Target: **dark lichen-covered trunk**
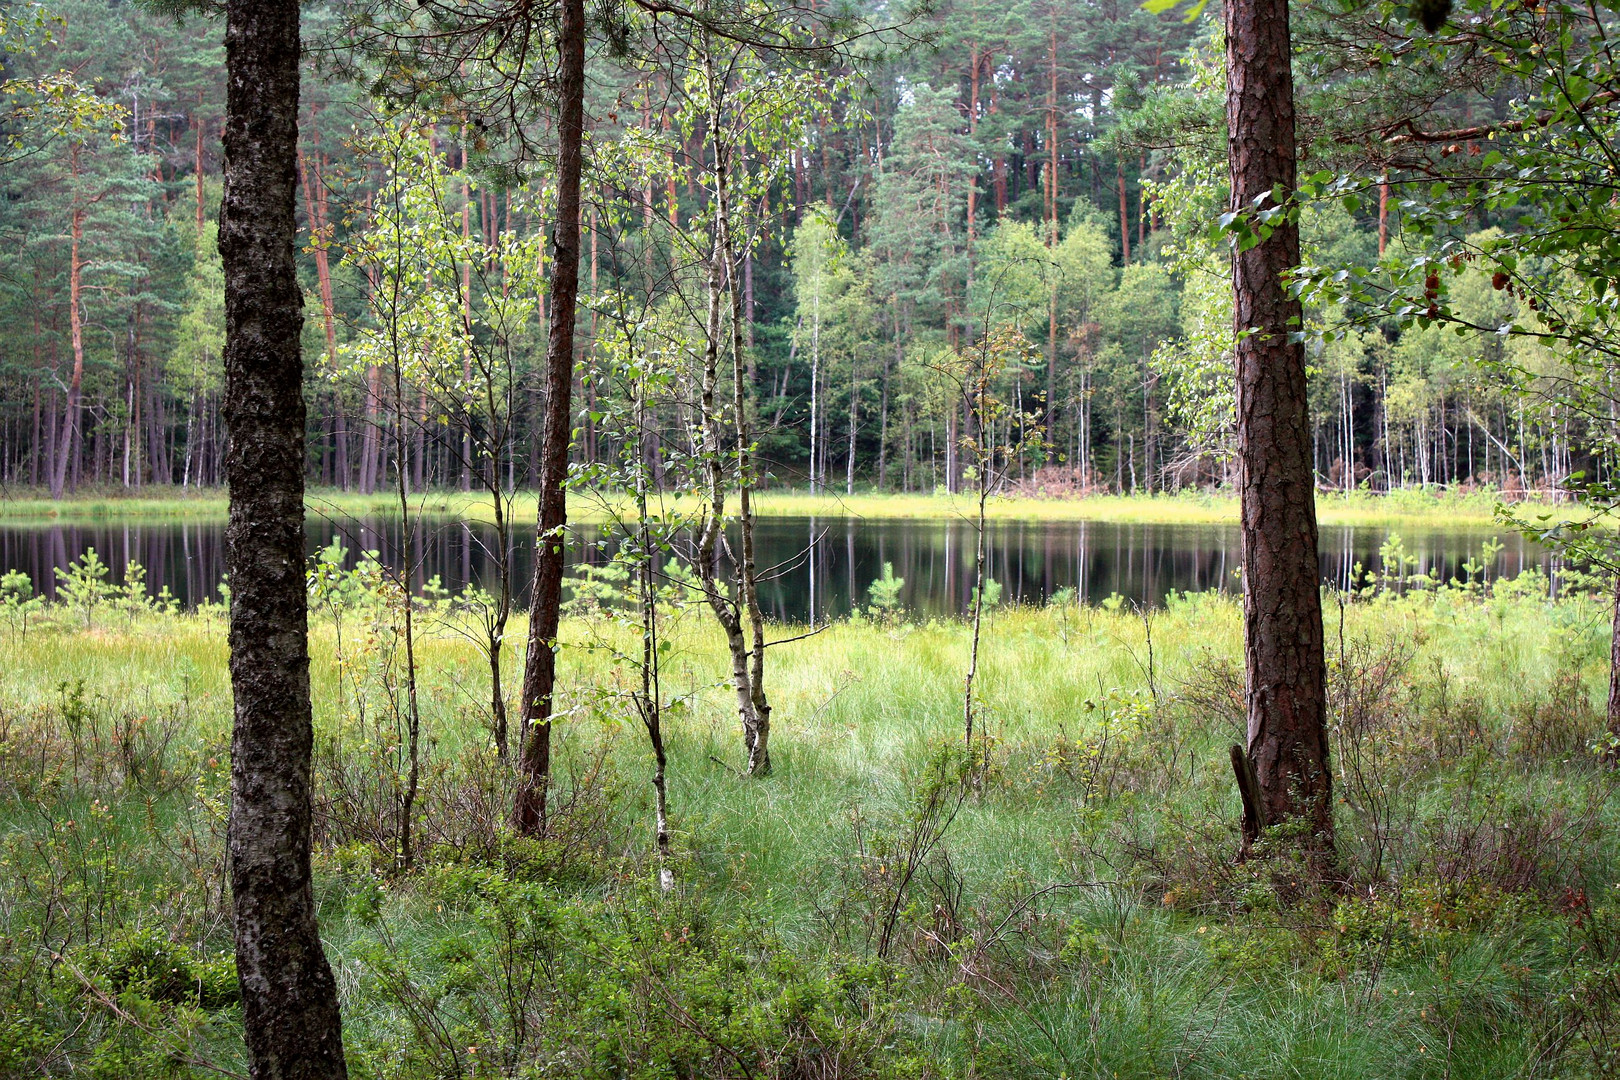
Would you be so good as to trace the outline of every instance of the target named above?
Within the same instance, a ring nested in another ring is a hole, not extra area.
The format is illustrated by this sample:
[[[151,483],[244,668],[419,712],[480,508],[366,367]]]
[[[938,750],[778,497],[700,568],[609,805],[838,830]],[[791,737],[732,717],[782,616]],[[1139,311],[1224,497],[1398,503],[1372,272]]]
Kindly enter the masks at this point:
[[[553,262],[549,293],[551,304],[546,376],[547,404],[539,473],[540,484],[536,560],[531,594],[532,604],[521,703],[523,725],[520,759],[520,782],[514,809],[514,824],[521,833],[534,836],[543,830],[551,764],[551,721],[556,669],[555,656],[565,552],[566,500],[565,487],[571,437],[571,400],[574,365],[574,336],[580,251],[580,188],[582,164],[584,76],[586,27],[583,0],[561,0],[559,29],[557,205],[553,236]]]
[[[1260,828],[1291,822],[1307,826],[1302,842],[1325,868],[1332,852],[1331,798],[1325,725],[1325,671],[1311,444],[1303,345],[1294,336],[1301,328],[1301,305],[1288,293],[1286,277],[1299,263],[1298,226],[1279,214],[1269,237],[1233,257],[1248,728],[1247,759],[1254,780],[1256,813],[1245,815],[1245,842],[1252,842]],[[1293,194],[1297,168],[1288,0],[1228,0],[1225,11],[1228,57],[1227,114],[1233,208],[1248,210],[1264,196],[1261,208],[1284,204]]]
[[[297,119],[299,88],[299,9],[296,0],[227,0],[228,113],[225,129],[225,190],[219,236],[225,278],[227,477],[231,497],[225,559],[231,587],[230,668],[234,699],[231,812],[228,841],[235,912],[235,941],[251,1075],[262,1080],[346,1077],[336,985],[320,944],[311,879],[311,719],[303,542],[304,404],[302,397],[301,294],[294,264]]]

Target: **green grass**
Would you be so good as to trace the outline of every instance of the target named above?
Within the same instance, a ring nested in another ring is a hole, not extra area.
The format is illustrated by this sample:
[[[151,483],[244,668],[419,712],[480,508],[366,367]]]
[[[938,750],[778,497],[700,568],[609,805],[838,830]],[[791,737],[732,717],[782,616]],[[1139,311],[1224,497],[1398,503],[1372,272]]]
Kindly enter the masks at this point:
[[[14,525],[56,521],[136,520],[223,520],[229,511],[224,489],[181,490],[166,488],[134,492],[114,490],[73,494],[55,501],[45,493],[13,490],[0,498],[0,522]],[[397,513],[398,499],[388,491],[366,496],[357,493],[313,488],[306,496],[307,510],[355,516]],[[462,513],[474,500],[458,492],[436,492],[414,497],[411,504],[420,511],[435,513]]]
[[[1091,521],[1150,524],[1237,524],[1237,499],[1221,493],[1188,492],[1168,495],[1104,495],[1073,499],[995,497],[986,506],[989,518],[1000,521]],[[221,490],[183,493],[171,489],[135,494],[114,491],[80,494],[55,502],[43,494],[21,491],[0,499],[0,521],[9,524],[95,520],[222,520],[228,507]],[[1318,494],[1318,520],[1323,525],[1400,526],[1424,528],[1493,526],[1502,497],[1491,491],[1455,492],[1410,490],[1387,493]],[[760,516],[896,519],[972,518],[977,509],[971,496],[858,492],[851,496],[780,490],[757,495],[755,505]],[[327,489],[312,489],[306,500],[310,512],[356,516],[396,513],[398,500],[388,492],[367,496]],[[415,512],[490,520],[493,515],[487,496],[437,490],[410,497]],[[600,521],[626,505],[612,494],[574,493],[570,498],[569,515],[575,521]],[[513,519],[525,528],[534,520],[536,505],[533,493],[519,493],[512,505]],[[1538,513],[1569,514],[1573,508],[1519,502],[1512,507],[1519,518],[1532,521]],[[673,492],[667,497],[674,508],[690,501]]]
[[[1156,495],[1098,495],[1075,499],[997,497],[990,500],[985,511],[991,520],[1090,521],[1150,524],[1237,524],[1237,498],[1221,493],[1187,492]],[[1399,491],[1387,494],[1353,493],[1347,497],[1322,492],[1317,499],[1318,520],[1325,525],[1485,526],[1493,523],[1500,498],[1494,492],[1446,493]],[[844,516],[882,518],[973,517],[977,510],[972,496],[872,494],[822,495],[768,492],[759,498],[759,513],[764,516]]]
[[[420,825],[424,866],[399,878],[388,861],[390,799],[398,773],[397,656],[386,611],[316,617],[312,630],[320,914],[344,996],[345,1030],[358,1076],[472,1075],[502,1041],[496,958],[537,912],[569,1008],[535,1012],[528,1054],[553,1054],[566,1075],[663,1075],[660,1055],[683,1054],[687,1075],[734,1076],[735,1064],[704,1041],[722,1032],[782,1076],[781,1046],[844,1047],[863,1064],[847,1076],[1396,1077],[1590,1075],[1620,998],[1589,951],[1620,897],[1614,781],[1583,748],[1600,731],[1609,617],[1599,598],[1547,601],[1537,574],[1484,595],[1465,589],[1363,600],[1330,615],[1330,657],[1342,699],[1369,707],[1334,715],[1364,735],[1352,761],[1337,738],[1340,848],[1351,891],[1291,897],[1265,862],[1235,863],[1237,800],[1225,762],[1241,627],[1237,605],[1215,593],[1181,598],[1149,618],[1098,608],[1000,609],[988,619],[980,684],[990,750],[949,829],[903,898],[896,949],[874,968],[870,940],[942,747],[959,742],[968,632],[961,622],[839,624],[771,653],[775,774],[744,780],[722,645],[703,610],[671,611],[663,672],[678,891],[651,892],[649,754],[629,704],[628,631],[607,613],[568,619],[563,630],[560,810],[554,846],[528,850],[498,838],[511,778],[487,750],[484,661],[453,619],[431,617],[419,651],[428,753]],[[158,615],[101,609],[92,625],[54,611],[26,633],[0,628],[0,852],[9,878],[0,934],[0,1016],[33,1016],[43,1035],[0,1019],[0,1062],[27,1072],[36,1044],[81,1068],[115,1059],[119,1076],[159,1075],[173,1048],[241,1069],[237,1014],[122,999],[138,1030],[87,996],[80,980],[32,959],[46,948],[98,986],[135,926],[214,956],[229,943],[220,885],[230,701],[222,614]]]

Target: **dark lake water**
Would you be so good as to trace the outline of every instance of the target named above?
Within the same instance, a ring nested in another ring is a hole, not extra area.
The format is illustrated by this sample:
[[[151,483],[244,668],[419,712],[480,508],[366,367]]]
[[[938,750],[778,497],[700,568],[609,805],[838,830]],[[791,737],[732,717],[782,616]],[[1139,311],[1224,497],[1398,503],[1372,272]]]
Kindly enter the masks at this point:
[[[971,601],[975,530],[960,520],[865,520],[840,518],[762,518],[758,529],[759,565],[784,567],[761,591],[767,614],[781,621],[836,618],[867,602],[869,585],[892,563],[904,606],[918,614],[961,613]],[[1096,604],[1115,594],[1146,605],[1160,604],[1168,591],[1234,590],[1240,557],[1236,526],[1142,525],[1084,522],[996,522],[989,529],[989,576],[1001,585],[1003,601],[1041,602],[1065,587]],[[185,606],[214,597],[223,571],[223,523],[131,523],[7,524],[0,520],[0,568],[26,571],[41,590],[54,595],[54,571],[94,547],[119,581],[127,560],[143,564],[153,593],[164,587]],[[1370,570],[1378,567],[1380,546],[1396,531],[1419,571],[1461,577],[1463,562],[1479,558],[1483,546],[1496,535],[1503,544],[1486,576],[1513,575],[1533,565],[1552,570],[1551,556],[1519,536],[1486,530],[1441,532],[1326,526],[1321,533],[1322,578],[1343,586],[1357,563]],[[418,523],[413,588],[436,576],[453,591],[468,582],[491,585],[495,569],[493,528],[431,517]],[[311,518],[306,535],[311,554],[337,537],[348,549],[351,564],[365,550],[376,550],[385,564],[398,565],[402,534],[397,522],[380,519]],[[514,555],[519,592],[525,595],[532,568],[532,521],[522,528]],[[603,562],[593,542],[603,535],[596,526],[578,526],[571,556],[575,561]]]

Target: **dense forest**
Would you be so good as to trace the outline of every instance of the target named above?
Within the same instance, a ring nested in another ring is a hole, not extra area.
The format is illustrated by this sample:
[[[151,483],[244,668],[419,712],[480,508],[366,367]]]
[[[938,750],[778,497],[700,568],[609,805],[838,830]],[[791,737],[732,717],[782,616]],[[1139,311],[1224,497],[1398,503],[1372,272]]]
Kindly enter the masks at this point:
[[[745,242],[742,317],[761,453],[774,483],[828,490],[956,491],[963,485],[962,435],[976,423],[961,393],[963,357],[1000,325],[1017,328],[994,388],[1008,408],[992,438],[1015,451],[1006,482],[1028,492],[1149,492],[1229,482],[1232,425],[1222,378],[1225,257],[1201,234],[1220,187],[1207,137],[1218,123],[1216,24],[1125,4],[943,4],[876,47],[768,71],[735,57],[740,109],[760,111],[732,132],[747,200],[734,210]],[[74,1],[7,63],[20,80],[68,70],[105,108],[8,166],[0,232],[5,333],[0,336],[0,471],[7,483],[51,490],[221,483],[222,276],[214,248],[224,87],[217,25],[140,8]],[[502,124],[496,103],[415,92],[376,96],[344,11],[311,9],[298,169],[311,483],[364,493],[388,487],[395,429],[404,433],[410,487],[469,487],[484,469],[510,487],[534,482],[542,400],[551,167]],[[1449,299],[1471,334],[1408,326],[1326,297],[1310,307],[1312,436],[1317,483],[1331,490],[1457,484],[1558,492],[1600,459],[1579,409],[1524,389],[1566,377],[1558,359],[1535,340],[1497,336],[1526,301],[1474,274]],[[589,154],[574,418],[582,463],[613,460],[600,404],[625,323],[694,308],[717,144],[690,86],[691,56],[616,57],[604,46],[589,62]],[[1358,73],[1391,29],[1343,15],[1307,15],[1302,40],[1322,39],[1301,93],[1307,167],[1359,167],[1380,186],[1354,209],[1318,201],[1305,221],[1308,260],[1369,272],[1418,214],[1402,193],[1450,160],[1457,146],[1387,135],[1410,117],[1481,125],[1508,109],[1510,90],[1455,61],[1463,78],[1389,87],[1389,115],[1369,116]],[[393,392],[384,328],[407,314],[459,323],[406,362],[401,395]],[[692,426],[673,384],[655,405],[658,441],[690,450]],[[1464,242],[1487,244],[1514,215],[1479,202],[1450,229]],[[668,366],[694,386],[690,358]],[[409,266],[386,267],[406,247]]]

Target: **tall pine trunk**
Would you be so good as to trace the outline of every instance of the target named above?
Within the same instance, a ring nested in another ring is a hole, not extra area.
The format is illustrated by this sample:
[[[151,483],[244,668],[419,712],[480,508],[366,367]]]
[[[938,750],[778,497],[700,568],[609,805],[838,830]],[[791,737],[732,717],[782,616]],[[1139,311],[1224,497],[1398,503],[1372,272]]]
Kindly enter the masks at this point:
[[[81,397],[85,358],[82,311],[82,291],[84,260],[81,253],[86,211],[75,192],[75,203],[70,215],[69,313],[73,366],[66,393],[56,461],[50,475],[51,498],[60,500],[66,488],[70,463],[77,461],[81,413]],[[75,142],[70,151],[70,168],[75,178],[79,175],[81,146]]]
[[[1129,265],[1131,256],[1129,222],[1126,181],[1122,160],[1116,162],[1116,167],[1122,252],[1122,261],[1124,265]],[[1233,166],[1235,176],[1236,165]]]
[[[1302,842],[1324,870],[1332,856],[1331,788],[1325,724],[1325,672],[1313,476],[1304,348],[1294,335],[1301,327],[1301,305],[1287,292],[1286,277],[1299,263],[1299,229],[1283,214],[1266,240],[1233,255],[1244,609],[1248,736],[1247,752],[1233,754],[1245,805],[1244,834],[1247,847],[1266,826],[1301,821],[1310,832]],[[1225,13],[1228,55],[1228,122],[1232,206],[1244,211],[1258,199],[1275,206],[1292,198],[1297,174],[1288,0],[1229,0]]]
[[[519,832],[535,836],[543,830],[551,763],[551,720],[556,668],[556,645],[565,554],[566,496],[564,485],[569,456],[574,355],[574,336],[580,255],[580,186],[582,167],[583,113],[586,26],[583,0],[561,0],[559,27],[557,205],[553,236],[550,322],[546,371],[547,406],[541,456],[536,559],[531,593],[532,603],[521,703],[524,726],[520,765],[521,780],[514,807],[514,822]]]
[[[323,168],[326,159],[319,149],[318,110],[312,107],[310,128],[313,162],[300,154],[299,164],[322,308],[324,334],[330,371],[335,375],[339,369],[335,324],[335,305],[329,255],[331,236],[328,196]],[[334,387],[330,399],[333,412],[336,486],[346,491],[350,482],[349,441],[341,390]]]
[[[228,832],[237,963],[251,1076],[311,1080],[346,1077],[337,991],[320,941],[311,878],[311,773],[312,733],[303,537],[305,403],[302,398],[301,297],[294,258],[297,119],[299,87],[299,8],[295,0],[227,0],[228,115],[225,130],[225,190],[219,238],[225,280],[227,472],[230,496],[225,565],[233,589],[229,638],[234,711],[231,812]]]

